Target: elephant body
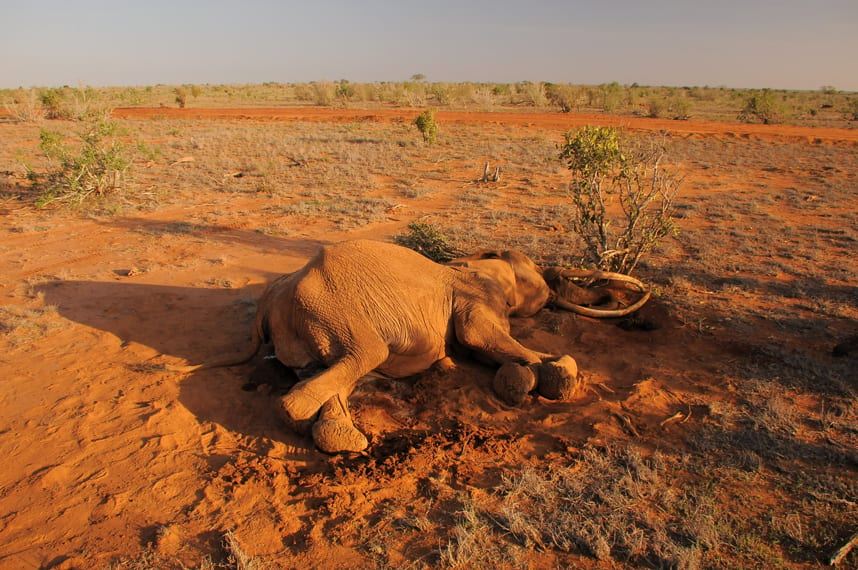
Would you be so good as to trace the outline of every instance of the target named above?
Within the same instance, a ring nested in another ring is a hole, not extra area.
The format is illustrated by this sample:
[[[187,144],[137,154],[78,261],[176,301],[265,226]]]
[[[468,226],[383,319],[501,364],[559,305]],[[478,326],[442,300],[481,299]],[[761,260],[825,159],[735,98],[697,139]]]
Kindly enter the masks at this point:
[[[348,398],[361,378],[371,373],[396,378],[414,375],[446,360],[453,349],[464,348],[502,367],[493,386],[500,397],[511,404],[520,403],[529,391],[539,388],[540,369],[549,371],[544,376],[565,385],[565,391],[543,390],[552,394],[568,394],[577,382],[577,368],[572,357],[559,358],[527,349],[510,336],[509,315],[531,315],[543,307],[551,294],[538,268],[530,259],[518,252],[479,254],[442,266],[405,247],[368,240],[356,240],[323,247],[301,270],[273,281],[259,300],[256,321],[256,342],[272,343],[277,360],[296,370],[322,370],[298,383],[279,400],[279,413],[288,424],[301,432],[310,428],[317,446],[326,452],[357,451],[367,446],[367,439],[354,427],[348,409]]]

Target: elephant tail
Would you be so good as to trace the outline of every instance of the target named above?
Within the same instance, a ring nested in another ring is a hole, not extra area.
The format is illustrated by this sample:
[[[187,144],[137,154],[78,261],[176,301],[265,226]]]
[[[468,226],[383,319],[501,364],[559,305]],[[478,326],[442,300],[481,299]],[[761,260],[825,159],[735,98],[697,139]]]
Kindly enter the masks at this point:
[[[264,317],[256,321],[253,331],[252,338],[252,346],[249,352],[242,356],[228,358],[213,362],[190,365],[172,365],[168,364],[164,366],[165,370],[173,372],[188,373],[204,370],[237,366],[245,364],[252,360],[258,353],[264,342],[268,342],[270,338],[268,319]]]

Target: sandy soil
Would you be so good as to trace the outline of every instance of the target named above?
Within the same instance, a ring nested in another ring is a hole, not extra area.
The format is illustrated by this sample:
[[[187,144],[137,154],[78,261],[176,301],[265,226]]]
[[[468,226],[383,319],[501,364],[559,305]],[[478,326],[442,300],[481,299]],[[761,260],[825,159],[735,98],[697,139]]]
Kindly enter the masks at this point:
[[[416,560],[436,564],[438,544],[450,539],[436,530],[455,526],[463,494],[490,502],[505,473],[525,465],[541,467],[572,457],[584,445],[634,441],[646,449],[678,454],[714,416],[712,401],[732,399],[735,387],[724,370],[753,351],[739,334],[719,335],[741,291],[707,290],[698,295],[696,319],[658,296],[640,313],[637,327],[549,312],[514,323],[514,333],[526,344],[543,351],[575,355],[589,385],[574,402],[551,402],[534,397],[517,409],[503,405],[490,392],[492,369],[464,359],[453,373],[434,372],[401,381],[368,381],[353,397],[356,422],[373,441],[365,455],[328,458],[282,426],[273,409],[271,389],[240,390],[253,366],[180,375],[163,371],[165,363],[200,362],[246,349],[255,300],[269,279],[302,266],[320,244],[356,237],[387,239],[419,215],[448,208],[461,182],[433,181],[441,190],[429,200],[396,211],[392,218],[349,230],[311,219],[291,236],[256,232],[264,196],[207,191],[203,184],[194,198],[114,217],[38,212],[8,200],[3,206],[0,284],[7,318],[21,321],[0,338],[0,458],[0,568],[100,568],[146,551],[194,566],[205,555],[224,560],[223,534],[231,529],[247,552],[282,567],[397,567]],[[756,140],[855,147],[858,131],[529,113],[437,113],[438,122],[556,137],[566,129],[594,122],[721,140]],[[404,110],[256,109],[116,109],[115,117],[140,121],[161,118],[231,123],[235,121],[408,122],[413,115]],[[826,355],[833,339],[852,332],[841,323],[819,338],[785,333],[781,322],[754,319],[755,333],[795,348],[804,342]],[[702,201],[713,179],[741,188],[756,174],[737,164],[732,171],[692,170],[687,183]],[[548,550],[533,549],[527,562],[537,568],[566,563],[613,568],[614,563]],[[766,191],[785,192],[795,181],[771,171]],[[226,222],[187,224],[205,209],[218,210]],[[406,525],[421,513],[432,523],[428,528]],[[16,135],[18,126],[3,124],[0,137]],[[793,275],[772,275],[772,283],[790,283]],[[153,170],[153,179],[168,171],[167,160]]]

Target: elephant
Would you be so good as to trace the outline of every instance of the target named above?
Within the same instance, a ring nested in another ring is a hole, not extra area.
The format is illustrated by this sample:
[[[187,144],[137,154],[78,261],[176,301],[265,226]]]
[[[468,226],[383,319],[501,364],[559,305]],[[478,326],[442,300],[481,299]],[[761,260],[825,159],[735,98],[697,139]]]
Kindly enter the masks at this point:
[[[367,437],[354,426],[347,401],[362,377],[369,375],[401,379],[435,367],[452,367],[451,353],[464,349],[484,360],[499,366],[491,387],[509,405],[518,405],[533,391],[549,399],[570,399],[580,382],[576,361],[569,355],[551,355],[526,348],[511,336],[509,318],[533,316],[550,302],[573,310],[596,311],[599,316],[617,316],[637,310],[648,297],[648,291],[635,305],[607,312],[576,304],[572,278],[581,276],[553,269],[544,271],[525,254],[515,251],[486,251],[441,265],[406,247],[372,240],[352,240],[322,247],[302,269],[273,280],[258,300],[252,354],[241,361],[182,368],[187,371],[203,367],[230,366],[251,360],[263,344],[271,344],[277,360],[303,377],[277,403],[278,412],[287,425],[301,433],[310,433],[317,448],[326,453],[359,452],[368,447]],[[632,279],[613,274],[600,274],[601,278]],[[548,284],[563,291],[560,299]],[[578,296],[587,296],[589,290],[581,289]],[[308,377],[300,371],[314,371]]]

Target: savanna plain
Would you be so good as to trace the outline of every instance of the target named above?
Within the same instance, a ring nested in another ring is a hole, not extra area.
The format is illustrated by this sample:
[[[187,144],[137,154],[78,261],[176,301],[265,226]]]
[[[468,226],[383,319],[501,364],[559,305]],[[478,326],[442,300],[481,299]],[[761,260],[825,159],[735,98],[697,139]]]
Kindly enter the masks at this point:
[[[858,566],[858,366],[858,134],[854,117],[835,112],[843,97],[829,90],[792,103],[777,93],[779,117],[747,119],[749,94],[682,90],[565,87],[550,86],[441,86],[417,82],[371,88],[395,92],[398,100],[359,96],[372,87],[342,83],[299,86],[185,87],[106,91],[70,89],[48,96],[18,90],[0,120],[0,568],[813,568]],[[534,350],[575,356],[584,384],[571,402],[552,402],[533,394],[519,407],[506,406],[491,391],[493,368],[463,357],[453,371],[430,371],[404,380],[366,379],[350,400],[356,424],[371,440],[365,453],[328,456],[283,425],[273,406],[279,389],[264,361],[179,375],[164,366],[211,361],[248,350],[256,299],[271,279],[301,267],[321,245],[358,237],[392,241],[415,222],[434,228],[459,250],[520,249],[541,264],[574,266],[584,246],[571,227],[570,173],[558,156],[565,134],[587,125],[617,126],[630,139],[658,134],[666,144],[665,166],[683,180],[673,210],[677,229],[644,258],[633,274],[653,287],[653,299],[631,318],[598,320],[550,309],[512,323],[513,335]],[[127,161],[91,199],[45,192],[45,174],[89,143],[119,145]],[[437,139],[427,145],[413,121],[426,107],[436,107]],[[87,112],[44,116],[62,99]],[[93,124],[111,125],[88,140]],[[486,162],[499,178],[483,179]]]

